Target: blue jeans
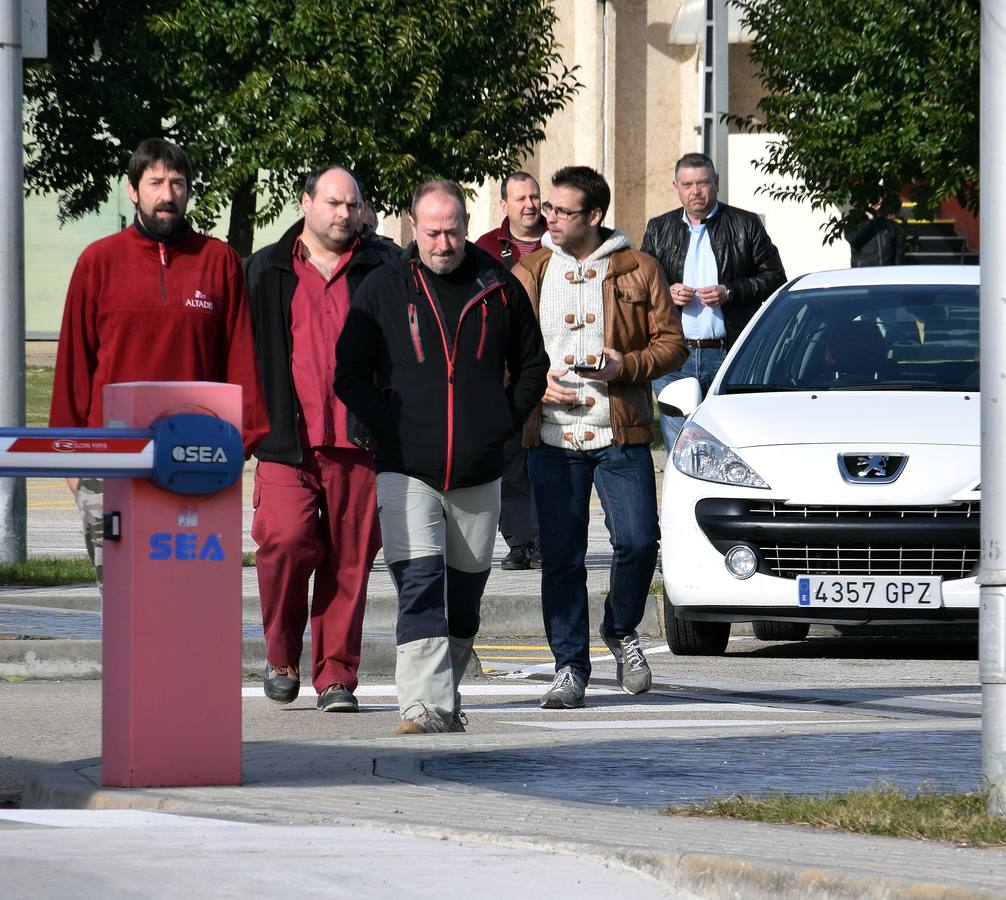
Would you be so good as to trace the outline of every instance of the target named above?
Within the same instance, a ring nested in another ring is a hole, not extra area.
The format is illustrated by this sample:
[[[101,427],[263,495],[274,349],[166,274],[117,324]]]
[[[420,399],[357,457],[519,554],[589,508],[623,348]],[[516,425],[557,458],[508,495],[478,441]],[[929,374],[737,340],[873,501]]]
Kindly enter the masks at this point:
[[[542,601],[544,625],[557,670],[568,665],[586,681],[590,675],[588,603],[585,560],[587,548],[591,485],[596,486],[613,550],[609,583],[600,630],[602,637],[621,638],[633,632],[642,620],[656,562],[659,538],[654,467],[648,445],[613,445],[603,449],[578,451],[542,445],[529,449],[529,469],[538,513],[542,574]]]
[[[704,398],[726,355],[723,350],[712,348],[690,348],[688,358],[680,370],[665,375],[651,382],[652,391],[656,397],[664,387],[674,381],[687,377],[694,377],[699,380]],[[661,411],[660,421],[665,447],[669,454],[684,422],[684,418],[667,416]]]

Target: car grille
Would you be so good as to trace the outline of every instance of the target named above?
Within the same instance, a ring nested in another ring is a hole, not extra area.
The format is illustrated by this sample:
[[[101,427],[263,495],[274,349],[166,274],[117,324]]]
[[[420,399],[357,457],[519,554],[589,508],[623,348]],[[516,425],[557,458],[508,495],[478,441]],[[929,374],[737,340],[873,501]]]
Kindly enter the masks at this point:
[[[965,578],[975,574],[979,563],[980,502],[973,501],[937,506],[795,506],[775,501],[746,502],[711,498],[699,502],[696,511],[699,525],[717,548],[723,552],[740,542],[758,550],[761,558],[760,572],[786,578],[811,575],[941,576],[949,580]]]
[[[922,518],[945,519],[978,518],[980,511],[980,501],[971,501],[945,506],[878,507],[822,506],[794,506],[775,501],[752,503],[749,508],[750,513],[775,518],[829,519],[846,518],[891,519],[918,519]]]
[[[960,579],[972,574],[978,562],[979,552],[977,547],[898,546],[870,545],[863,546],[845,545],[822,547],[803,544],[769,545],[758,547],[773,575],[790,578],[802,575],[926,575],[941,576],[947,579]]]

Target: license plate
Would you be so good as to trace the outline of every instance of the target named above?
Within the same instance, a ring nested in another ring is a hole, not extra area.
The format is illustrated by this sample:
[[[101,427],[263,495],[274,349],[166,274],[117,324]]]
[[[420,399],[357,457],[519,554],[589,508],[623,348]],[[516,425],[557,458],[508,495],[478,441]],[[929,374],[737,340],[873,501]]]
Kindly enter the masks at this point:
[[[881,609],[920,609],[942,607],[941,577],[862,577],[807,576],[798,578],[798,602],[800,606]]]

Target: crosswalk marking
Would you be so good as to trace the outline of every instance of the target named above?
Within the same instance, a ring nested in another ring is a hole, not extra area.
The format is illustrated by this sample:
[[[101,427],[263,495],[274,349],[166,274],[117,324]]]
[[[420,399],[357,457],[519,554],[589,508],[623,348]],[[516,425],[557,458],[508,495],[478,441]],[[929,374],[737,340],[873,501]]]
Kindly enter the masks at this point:
[[[538,696],[548,687],[540,682],[511,681],[506,684],[497,684],[483,685],[463,682],[459,689],[462,696],[501,697]],[[397,689],[393,683],[359,685],[354,693],[358,698],[371,697],[397,697]],[[603,687],[588,687],[588,696],[614,695],[627,696],[620,689]],[[259,685],[242,685],[242,697],[263,697],[263,688]],[[300,697],[312,697],[317,696],[315,689],[309,684],[301,684]]]
[[[498,650],[517,651],[521,650],[538,651],[548,650],[548,644],[512,644],[504,643],[502,644],[475,644],[474,649],[482,655],[479,651],[486,650]],[[607,654],[609,650],[604,646],[590,646],[589,651],[593,653],[603,653]]]
[[[548,730],[565,731],[663,729],[724,727],[730,728],[775,726],[853,724],[866,723],[870,721],[866,719],[855,720],[847,719],[824,720],[820,719],[783,719],[777,720],[755,719],[713,719],[647,719],[625,720],[582,720],[563,722],[552,719],[536,721],[510,721],[502,720],[502,724],[520,725]]]

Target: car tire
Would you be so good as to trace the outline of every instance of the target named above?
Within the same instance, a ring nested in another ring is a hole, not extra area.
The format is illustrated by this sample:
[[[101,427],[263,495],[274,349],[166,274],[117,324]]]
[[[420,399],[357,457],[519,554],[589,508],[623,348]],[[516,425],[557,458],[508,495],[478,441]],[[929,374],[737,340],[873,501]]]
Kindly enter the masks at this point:
[[[728,643],[731,626],[729,622],[711,622],[680,619],[675,616],[673,606],[665,595],[663,602],[663,614],[665,633],[669,648],[676,655],[703,656],[715,656],[724,654]]]
[[[806,623],[792,622],[762,621],[754,621],[752,625],[754,635],[758,640],[767,641],[803,641],[808,635],[810,626]]]

